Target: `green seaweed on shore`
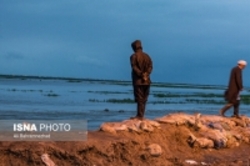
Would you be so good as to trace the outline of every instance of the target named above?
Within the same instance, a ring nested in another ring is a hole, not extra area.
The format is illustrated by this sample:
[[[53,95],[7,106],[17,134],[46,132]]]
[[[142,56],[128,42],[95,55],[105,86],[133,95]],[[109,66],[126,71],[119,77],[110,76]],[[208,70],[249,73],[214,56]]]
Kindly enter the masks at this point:
[[[124,98],[126,99],[110,99],[106,100],[106,102],[117,103],[134,103],[135,101],[134,100],[129,98]]]
[[[216,100],[212,98],[210,99],[200,99],[186,98],[185,100],[181,101],[164,100],[152,101],[148,101],[148,104],[192,104],[207,104],[222,105],[226,104],[226,101],[224,100]],[[94,99],[89,99],[89,102],[99,102],[116,103],[121,103],[126,104],[135,103],[133,99],[128,98],[120,99],[115,99],[111,98],[113,99],[106,99],[102,100]],[[249,105],[250,103],[250,96],[248,95],[244,96],[242,96],[241,103]]]
[[[155,104],[153,105],[158,104],[184,104],[184,102],[178,101],[180,102],[166,101],[150,101],[147,103],[151,104]]]
[[[72,83],[81,83],[83,81],[81,80],[67,80],[67,82]]]
[[[156,93],[152,95],[155,97],[160,98],[175,98],[186,97],[184,98],[191,97],[196,97],[207,98],[222,97],[224,96],[220,94],[208,93],[202,93],[186,94],[182,94],[166,93]]]
[[[49,93],[43,96],[54,97],[58,97],[60,95],[53,93]]]
[[[134,103],[134,100],[133,100],[129,98],[124,98],[126,99],[109,99],[103,100],[93,99],[89,99],[89,102],[101,102],[116,103],[124,103],[122,104],[129,103]]]
[[[28,89],[30,90],[24,89],[20,90],[16,89],[8,89],[8,91],[15,91],[26,92],[24,93],[29,92],[41,92],[42,94],[43,90],[38,90]]]
[[[186,102],[189,103],[205,104],[211,104],[222,105],[226,103],[225,101],[221,100],[218,101],[218,100],[211,99],[209,100],[193,99],[186,99]]]
[[[129,94],[133,92],[125,92],[111,91],[88,91],[88,93],[93,93],[106,94]]]
[[[163,100],[159,101],[148,101],[148,104],[187,104],[191,103],[204,104],[225,104],[225,102],[224,101],[208,100],[192,99],[187,99],[184,101],[170,101],[166,100],[162,101]],[[129,98],[124,98],[126,99],[109,99],[103,100],[93,99],[89,99],[89,102],[96,102],[100,103],[100,102],[117,103],[121,103],[126,104],[135,103],[135,101],[134,100]]]
[[[188,89],[208,89],[223,90],[227,87],[223,86],[209,85],[188,84],[179,84],[163,83],[154,83],[150,86],[154,87],[169,88],[173,88]]]
[[[28,91],[33,92],[37,90],[31,90],[33,89],[29,90],[24,90],[12,89],[8,89],[8,91],[17,91],[26,92]]]
[[[96,99],[89,99],[89,102],[104,102]]]
[[[225,90],[226,88],[225,86],[217,85],[205,85],[193,84],[189,84],[173,83],[153,83],[152,82],[151,87],[168,88],[172,88],[189,89],[202,89],[206,90],[206,89],[210,90],[208,89],[221,90]],[[105,81],[107,82],[102,82],[102,84],[109,84],[116,85],[127,86],[131,86],[132,84],[131,82],[127,81]]]
[[[241,103],[248,105],[250,104],[250,95],[241,95]]]

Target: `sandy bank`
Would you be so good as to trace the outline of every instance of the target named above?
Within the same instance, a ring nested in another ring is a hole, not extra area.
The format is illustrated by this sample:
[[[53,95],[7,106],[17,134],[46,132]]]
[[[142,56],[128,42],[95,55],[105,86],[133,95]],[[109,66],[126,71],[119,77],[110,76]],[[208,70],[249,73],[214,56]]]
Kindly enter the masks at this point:
[[[157,119],[153,122],[159,123],[160,127],[155,124],[149,131],[146,125],[153,124],[146,120],[142,125],[140,121],[128,121],[113,123],[109,123],[103,124],[115,128],[115,132],[101,131],[89,131],[87,141],[79,142],[0,142],[0,166],[42,166],[47,165],[42,160],[41,155],[48,154],[52,162],[59,166],[130,166],[182,166],[195,164],[202,165],[238,165],[246,165],[250,154],[250,143],[249,145],[250,134],[248,135],[249,124],[248,117],[242,117],[242,119],[228,118],[223,118],[218,116],[204,115],[172,114]],[[135,123],[135,128],[125,127]]]

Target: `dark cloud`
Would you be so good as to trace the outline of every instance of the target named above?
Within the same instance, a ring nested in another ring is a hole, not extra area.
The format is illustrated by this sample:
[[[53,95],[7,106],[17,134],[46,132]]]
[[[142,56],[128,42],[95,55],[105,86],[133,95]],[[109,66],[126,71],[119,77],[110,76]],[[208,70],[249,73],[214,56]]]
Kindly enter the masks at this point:
[[[250,22],[248,22],[250,2],[245,0],[241,1],[221,0],[199,1],[201,0],[184,1],[160,0],[156,1],[148,0],[140,0],[136,1],[130,0],[85,1],[79,0],[70,1],[66,0],[20,1],[2,1],[0,7],[1,26],[0,31],[0,55],[6,55],[1,60],[0,70],[15,72],[29,72],[33,75],[39,74],[59,76],[68,75],[84,77],[97,76],[111,78],[130,79],[129,57],[132,52],[129,44],[136,39],[142,40],[144,50],[152,56],[155,65],[153,79],[157,81],[184,82],[224,83],[224,78],[218,75],[227,75],[228,69],[239,59],[250,61],[248,57],[250,50],[248,46],[250,42]],[[4,60],[14,59],[23,61],[17,61],[11,66],[4,65]],[[209,73],[219,73],[215,80]],[[44,69],[42,63],[48,65]]]

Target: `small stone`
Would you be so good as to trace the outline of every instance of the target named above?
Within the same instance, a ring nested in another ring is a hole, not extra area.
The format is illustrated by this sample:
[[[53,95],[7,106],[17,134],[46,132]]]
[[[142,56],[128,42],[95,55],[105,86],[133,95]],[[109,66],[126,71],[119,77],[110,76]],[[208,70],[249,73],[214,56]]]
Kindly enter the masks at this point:
[[[116,130],[112,127],[105,123],[103,123],[100,128],[101,131],[108,132],[114,134],[116,133]]]
[[[204,162],[201,162],[201,165],[210,165]]]
[[[50,159],[49,155],[45,153],[45,154],[42,155],[41,158],[43,162],[43,164],[44,162],[46,166],[56,166],[54,162]]]
[[[140,123],[140,129],[144,130],[142,131],[152,132],[154,129],[152,126],[144,121]]]
[[[128,129],[128,127],[126,125],[122,124],[113,128],[117,131],[127,131]]]
[[[148,146],[147,149],[148,150],[149,150],[150,155],[156,157],[160,156],[162,154],[162,150],[161,146],[160,146],[157,144],[152,144]]]
[[[196,144],[193,146],[197,146],[201,148],[213,148],[214,146],[214,142],[212,140],[205,138],[197,138],[194,144]]]
[[[191,165],[198,165],[198,163],[196,161],[192,160],[185,160],[185,162]]]

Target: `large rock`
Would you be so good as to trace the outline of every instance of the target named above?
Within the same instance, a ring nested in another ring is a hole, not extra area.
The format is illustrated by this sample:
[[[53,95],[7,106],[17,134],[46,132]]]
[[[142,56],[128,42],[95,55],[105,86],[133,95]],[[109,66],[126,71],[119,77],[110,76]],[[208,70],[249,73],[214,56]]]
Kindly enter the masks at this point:
[[[142,121],[140,124],[140,129],[144,131],[150,132],[154,131],[154,129],[150,124],[145,121]]]
[[[154,131],[155,128],[160,128],[160,124],[158,122],[146,119],[142,121],[141,120],[133,119],[131,120],[127,120],[120,122],[111,122],[103,123],[100,128],[101,131],[103,131],[111,133],[116,133],[118,131],[133,131],[139,133],[143,131],[150,132]]]
[[[194,116],[183,113],[173,113],[168,115],[167,115],[163,117],[158,118],[154,119],[158,122],[163,123],[165,123],[171,124],[178,125],[192,124],[192,126],[195,122],[195,120]]]
[[[115,134],[116,132],[115,128],[110,125],[107,123],[103,123],[100,128],[100,130],[106,132],[110,133]]]
[[[200,137],[200,138],[195,137],[194,135],[190,133],[189,137],[187,141],[190,145],[190,146],[194,147],[205,148],[214,148],[214,142],[211,140],[207,138]]]

